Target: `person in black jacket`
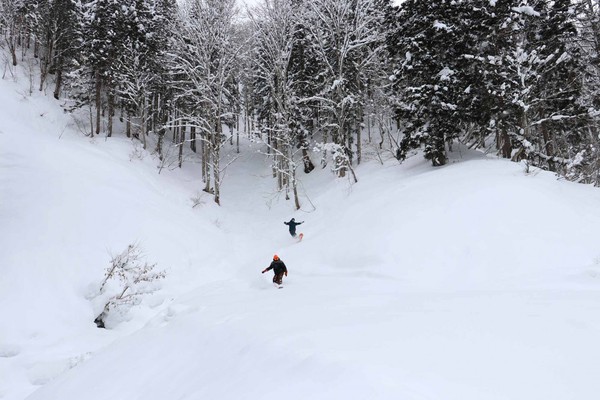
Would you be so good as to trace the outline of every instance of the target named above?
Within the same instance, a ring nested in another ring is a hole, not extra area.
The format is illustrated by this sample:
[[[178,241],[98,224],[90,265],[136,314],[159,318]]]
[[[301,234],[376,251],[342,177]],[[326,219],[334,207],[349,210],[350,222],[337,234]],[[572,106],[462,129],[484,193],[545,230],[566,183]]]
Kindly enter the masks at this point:
[[[301,224],[305,221],[299,222],[295,222],[295,219],[293,218],[288,222],[284,222],[284,224],[289,226],[289,231],[291,236],[295,238],[296,236],[296,226]]]
[[[273,269],[274,273],[273,282],[280,286],[282,282],[283,275],[287,276],[288,272],[286,266],[276,254],[273,256],[273,260],[269,267],[263,270],[262,273],[264,273],[272,269]]]

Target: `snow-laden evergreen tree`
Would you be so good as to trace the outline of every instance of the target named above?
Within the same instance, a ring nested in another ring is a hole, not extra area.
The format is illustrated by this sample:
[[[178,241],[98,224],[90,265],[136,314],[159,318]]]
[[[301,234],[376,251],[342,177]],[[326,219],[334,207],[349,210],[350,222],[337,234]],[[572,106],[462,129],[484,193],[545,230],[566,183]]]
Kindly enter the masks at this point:
[[[39,59],[40,73],[39,91],[43,90],[49,75],[54,75],[54,97],[58,99],[61,92],[64,76],[73,66],[73,62],[80,47],[81,41],[81,30],[80,21],[81,3],[74,0],[29,0],[27,4],[27,17],[29,28],[36,40],[35,53]]]
[[[589,104],[597,108],[600,104],[600,8],[600,4],[590,0],[582,1],[579,10],[579,16],[578,20],[581,27],[581,35],[576,43],[583,52],[586,63],[586,71],[584,85],[584,90]],[[592,127],[593,130],[597,131],[598,127]]]
[[[465,95],[470,96],[470,80],[466,74],[469,60],[464,56],[472,52],[472,41],[468,34],[470,27],[468,16],[473,2],[438,0],[424,2],[416,0],[409,0],[401,4],[396,16],[396,26],[388,41],[388,45],[394,59],[395,69],[393,77],[398,117],[403,126],[404,135],[400,145],[399,158],[404,158],[409,151],[424,146],[424,155],[435,166],[443,165],[447,162],[446,146],[456,140],[469,121],[463,107]]]
[[[584,76],[583,101],[587,108],[590,118],[587,139],[588,151],[586,155],[588,159],[587,165],[582,165],[579,172],[574,178],[587,183],[593,183],[597,186],[600,186],[600,95],[600,3],[589,0],[578,3],[578,20],[581,31],[577,44],[583,53],[586,66]]]
[[[293,117],[291,121],[291,128],[295,136],[296,146],[300,148],[302,152],[303,169],[305,173],[309,173],[315,168],[309,152],[310,142],[317,129],[315,122],[318,118],[318,104],[307,100],[314,98],[319,89],[319,83],[316,78],[319,73],[318,57],[311,45],[311,37],[306,25],[309,21],[306,16],[307,2],[294,0],[293,3],[298,11],[294,19],[295,23],[294,30],[294,43],[291,53],[289,69],[296,82],[295,91],[298,100],[293,103]]]
[[[71,112],[77,109],[86,109],[89,119],[89,135],[93,136],[95,132],[99,132],[101,122],[100,117],[102,110],[101,108],[94,112],[94,107],[102,104],[101,80],[95,70],[95,57],[92,57],[92,51],[91,44],[93,40],[91,25],[94,17],[95,2],[77,2],[76,23],[76,30],[78,34],[76,40],[76,44],[68,68],[64,77],[64,86],[70,101],[66,106],[66,110]]]
[[[135,137],[140,136],[146,148],[146,135],[152,117],[161,121],[158,127],[157,150],[158,155],[162,158],[162,142],[164,134],[164,124],[170,98],[170,93],[167,83],[167,53],[172,33],[176,7],[173,1],[167,0],[139,0],[129,6],[127,12],[130,23],[126,26],[127,32],[116,68],[117,82],[117,94],[126,113],[127,125],[127,137],[131,135],[131,128],[132,120],[136,129]],[[160,114],[159,118],[154,116]]]
[[[56,19],[56,32],[54,38],[52,65],[49,71],[55,73],[55,82],[53,94],[56,99],[59,99],[63,84],[64,76],[74,68],[77,54],[81,46],[81,2],[73,0],[56,0],[54,3],[54,15]]]
[[[388,38],[388,46],[395,61],[394,86],[398,115],[405,131],[400,148],[401,159],[411,149],[424,146],[425,157],[432,160],[434,166],[445,164],[447,147],[457,138],[472,147],[486,147],[486,138],[491,135],[502,156],[516,160],[526,159],[531,163],[565,175],[577,175],[579,170],[590,163],[595,150],[589,144],[586,133],[590,125],[590,115],[583,99],[584,65],[580,50],[576,44],[579,35],[574,2],[567,0],[448,1],[440,0],[425,2],[407,0],[402,3],[396,14],[394,31]]]
[[[75,97],[79,99],[79,105],[89,103],[89,97],[93,98],[93,103],[95,111],[95,126],[92,130],[96,135],[102,131],[102,116],[106,115],[106,134],[110,137],[113,131],[113,120],[117,103],[118,79],[120,62],[127,48],[128,35],[130,31],[130,26],[136,24],[136,0],[93,0],[84,4],[82,16],[82,34],[83,42],[78,55],[78,62],[79,68],[71,74],[72,80],[71,84],[75,93]]]
[[[561,171],[563,175],[568,175],[577,171],[570,171],[587,162],[591,153],[586,140],[589,123],[589,116],[582,102],[584,65],[580,49],[576,47],[575,41],[579,36],[574,10],[575,4],[570,0],[557,0],[541,4],[541,17],[536,27],[536,40],[541,44],[538,55],[540,60],[538,84],[535,88],[535,96],[539,99],[538,116],[532,123],[535,129],[539,164],[547,163],[548,169],[552,171]],[[582,159],[579,163],[576,159]]]
[[[84,33],[86,40],[86,64],[92,71],[94,82],[94,94],[96,114],[95,134],[99,134],[101,130],[103,100],[106,100],[107,126],[107,137],[112,135],[112,124],[114,113],[114,105],[117,82],[117,63],[124,48],[123,42],[126,38],[126,25],[125,21],[132,0],[127,0],[123,2],[116,0],[94,0],[88,4],[88,18]]]
[[[496,134],[498,145],[503,156],[514,160],[527,159],[534,164],[563,174],[575,167],[574,160],[582,156],[581,142],[589,116],[582,102],[583,66],[581,54],[574,42],[578,33],[572,1],[521,1],[499,2],[490,8],[493,25],[492,44],[482,52],[480,67],[485,73],[482,79],[487,85],[493,110],[490,121],[490,127]]]
[[[81,44],[73,54],[76,67],[69,72],[67,81],[70,91],[70,95],[75,101],[74,107],[90,106],[90,121],[94,126],[91,133],[99,134],[105,121],[106,133],[109,138],[113,132],[113,121],[118,109],[122,110],[121,115],[125,114],[128,137],[130,133],[132,120],[137,128],[134,135],[144,141],[145,148],[148,127],[163,126],[157,122],[154,125],[156,111],[164,105],[154,102],[156,92],[165,94],[164,85],[160,87],[155,86],[166,73],[164,58],[168,40],[173,35],[169,31],[174,13],[175,3],[170,0],[94,0],[83,4],[81,11],[76,13],[81,33]],[[140,138],[139,130],[144,131]]]

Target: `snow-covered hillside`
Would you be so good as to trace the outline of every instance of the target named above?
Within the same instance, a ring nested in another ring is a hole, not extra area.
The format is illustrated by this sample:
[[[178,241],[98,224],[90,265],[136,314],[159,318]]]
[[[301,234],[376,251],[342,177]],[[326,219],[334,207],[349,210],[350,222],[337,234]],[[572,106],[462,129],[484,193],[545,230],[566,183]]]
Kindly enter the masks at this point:
[[[0,398],[4,400],[261,399],[420,399],[466,400],[497,399],[596,399],[600,390],[600,246],[600,190],[558,180],[550,173],[536,171],[526,175],[521,165],[463,151],[446,167],[433,169],[417,156],[402,164],[368,162],[357,168],[359,183],[352,186],[322,169],[308,175],[300,174],[304,211],[298,212],[276,192],[259,145],[246,143],[242,156],[229,167],[223,185],[222,208],[201,196],[198,165],[190,160],[182,170],[165,168],[158,175],[157,160],[124,138],[85,138],[53,100],[19,94],[19,85],[0,80]],[[97,329],[93,321],[103,307],[93,296],[112,256],[134,241],[140,244],[149,260],[168,273],[161,290],[147,298],[113,329]],[[277,252],[290,269],[283,291],[272,287],[270,274],[260,274]],[[305,222],[299,229],[306,235],[301,244],[290,238],[283,221],[292,217]]]

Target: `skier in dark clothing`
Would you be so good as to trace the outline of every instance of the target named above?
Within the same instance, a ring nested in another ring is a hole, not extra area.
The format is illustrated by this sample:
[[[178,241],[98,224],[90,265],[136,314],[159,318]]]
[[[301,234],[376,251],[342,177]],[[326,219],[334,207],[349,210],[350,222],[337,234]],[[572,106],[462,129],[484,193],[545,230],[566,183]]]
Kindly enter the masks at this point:
[[[262,273],[264,273],[272,269],[273,269],[274,273],[273,282],[278,285],[282,284],[283,275],[287,276],[288,272],[286,267],[284,263],[279,259],[278,255],[274,255],[273,260],[269,267],[263,270]]]
[[[296,226],[301,224],[305,221],[299,222],[295,222],[295,219],[293,218],[288,222],[284,222],[284,224],[289,226],[289,231],[291,236],[295,238],[296,236]]]

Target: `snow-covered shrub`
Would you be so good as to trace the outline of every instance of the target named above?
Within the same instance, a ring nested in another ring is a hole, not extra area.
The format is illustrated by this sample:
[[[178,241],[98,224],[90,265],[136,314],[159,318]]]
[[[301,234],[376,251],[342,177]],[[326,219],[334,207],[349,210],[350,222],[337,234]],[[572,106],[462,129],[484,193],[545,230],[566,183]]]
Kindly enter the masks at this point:
[[[117,324],[129,310],[133,306],[139,304],[143,297],[160,289],[156,282],[165,277],[165,271],[156,271],[156,263],[152,264],[147,262],[138,244],[134,243],[127,246],[125,250],[112,258],[100,286],[97,297],[102,297],[105,301],[103,310],[94,321],[98,327],[102,328]]]
[[[348,170],[352,173],[352,177],[356,183],[358,181],[352,167],[351,161],[348,153],[346,147],[332,142],[326,143],[317,143],[314,148],[314,152],[322,152],[323,156],[321,162],[323,166],[327,165],[327,156],[330,155],[333,162],[331,169],[333,172],[339,176],[345,176],[345,172]]]

